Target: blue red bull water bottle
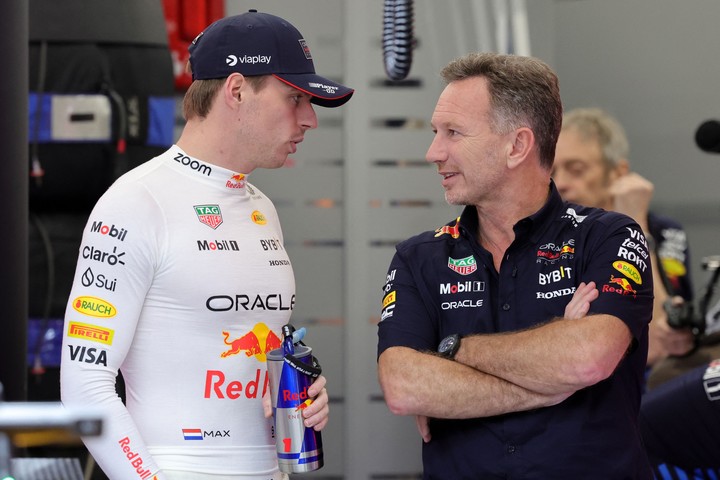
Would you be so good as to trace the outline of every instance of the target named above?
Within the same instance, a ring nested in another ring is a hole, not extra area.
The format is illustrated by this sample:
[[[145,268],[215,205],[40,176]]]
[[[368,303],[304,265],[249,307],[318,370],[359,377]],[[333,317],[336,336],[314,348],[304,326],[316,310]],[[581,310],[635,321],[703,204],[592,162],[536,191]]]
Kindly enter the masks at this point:
[[[267,363],[274,418],[276,449],[280,471],[284,473],[299,473],[315,471],[324,465],[321,432],[305,427],[302,412],[312,401],[307,392],[309,387],[321,372],[320,366],[312,355],[312,349],[300,341],[297,345],[293,341],[294,327],[285,324],[282,328],[282,347],[267,353]]]

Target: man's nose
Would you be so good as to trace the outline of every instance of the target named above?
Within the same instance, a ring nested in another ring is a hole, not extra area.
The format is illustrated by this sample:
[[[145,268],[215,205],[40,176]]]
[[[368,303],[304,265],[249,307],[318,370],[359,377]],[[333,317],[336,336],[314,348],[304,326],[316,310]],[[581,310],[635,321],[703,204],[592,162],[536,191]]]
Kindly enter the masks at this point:
[[[312,103],[308,102],[302,112],[301,121],[301,125],[304,130],[314,129],[318,127],[318,123],[317,116]]]

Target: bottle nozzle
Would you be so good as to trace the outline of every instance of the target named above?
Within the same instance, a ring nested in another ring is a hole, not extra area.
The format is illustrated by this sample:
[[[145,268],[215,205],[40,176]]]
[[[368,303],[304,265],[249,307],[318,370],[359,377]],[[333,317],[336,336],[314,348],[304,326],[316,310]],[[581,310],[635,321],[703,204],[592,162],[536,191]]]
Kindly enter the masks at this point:
[[[291,324],[287,324],[282,327],[281,331],[283,338],[283,349],[285,354],[294,354],[293,333],[295,329]]]

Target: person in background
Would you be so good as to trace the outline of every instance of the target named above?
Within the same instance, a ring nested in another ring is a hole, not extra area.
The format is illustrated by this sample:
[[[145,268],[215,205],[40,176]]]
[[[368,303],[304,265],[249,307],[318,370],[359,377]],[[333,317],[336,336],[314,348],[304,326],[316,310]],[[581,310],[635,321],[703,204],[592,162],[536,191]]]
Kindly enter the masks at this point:
[[[536,58],[475,52],[452,61],[441,72],[447,84],[437,102],[431,121],[434,136],[425,158],[436,166],[448,204],[466,206],[457,219],[398,244],[387,273],[378,332],[378,376],[390,412],[415,416],[422,437],[424,478],[648,479],[653,477],[639,434],[638,417],[647,353],[647,332],[652,312],[652,271],[646,239],[640,225],[627,215],[564,202],[550,176],[562,120],[562,107],[557,77],[550,67]]]
[[[650,208],[654,187],[650,181],[630,169],[628,140],[621,124],[607,112],[598,108],[577,108],[564,114],[562,129],[558,139],[552,176],[563,199],[575,203],[624,213],[639,223],[650,243],[654,278],[654,292],[653,319],[650,325],[649,351],[647,363],[649,367],[657,366],[668,356],[682,357],[691,352],[696,344],[691,327],[686,324],[671,326],[668,321],[668,308],[679,312],[681,305],[692,303],[693,297],[690,269],[690,256],[686,232],[677,221],[651,212]]]
[[[653,318],[650,324],[647,391],[643,396],[640,413],[641,433],[657,479],[669,480],[704,471],[699,478],[716,478],[718,463],[718,442],[713,440],[720,398],[711,391],[716,381],[720,347],[717,336],[708,337],[693,331],[699,321],[692,321],[684,308],[692,304],[693,296],[687,235],[679,222],[652,212],[650,208],[654,188],[652,182],[630,170],[628,141],[622,125],[607,112],[598,108],[579,108],[566,112],[556,148],[553,178],[563,198],[569,201],[623,213],[633,217],[647,234],[646,238],[650,240],[654,290]]]
[[[720,429],[720,356],[707,363],[676,376],[643,395],[640,413],[640,427],[644,444],[658,480],[697,479],[720,479],[720,437],[717,433]]]
[[[354,90],[315,74],[310,48],[295,26],[277,16],[251,10],[244,14],[224,18],[209,26],[191,43],[189,64],[194,79],[182,102],[186,124],[177,142],[168,151],[125,174],[112,185],[95,206],[85,228],[73,286],[66,311],[61,370],[61,399],[68,407],[99,406],[107,410],[102,438],[83,438],[89,451],[110,479],[223,479],[266,480],[287,477],[278,471],[266,369],[266,352],[280,347],[280,328],[289,322],[296,300],[294,274],[274,205],[247,177],[255,170],[280,168],[318,122],[313,106],[338,107],[349,100]],[[329,412],[325,378],[320,376],[307,391],[314,400],[301,412],[306,426],[320,430],[327,424]],[[122,371],[127,393],[126,407],[114,391],[117,370]]]

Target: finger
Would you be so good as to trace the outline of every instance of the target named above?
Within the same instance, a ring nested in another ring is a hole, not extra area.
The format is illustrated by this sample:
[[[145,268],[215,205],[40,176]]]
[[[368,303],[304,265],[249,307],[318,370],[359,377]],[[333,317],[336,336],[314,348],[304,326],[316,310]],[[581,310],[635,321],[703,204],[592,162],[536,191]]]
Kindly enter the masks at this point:
[[[425,443],[429,442],[431,438],[428,419],[426,416],[421,415],[417,415],[415,418],[417,427],[421,437]]]
[[[326,379],[323,375],[319,375],[311,385],[308,389],[308,394],[310,397],[314,397],[320,393],[325,387],[326,383]]]
[[[266,393],[262,398],[262,402],[263,410],[265,418],[271,418],[273,413],[272,409],[272,405],[271,398],[269,393]]]
[[[319,395],[317,400],[313,401],[306,409],[304,409],[302,414],[305,419],[303,424],[307,427],[312,427],[318,431],[325,427],[328,421],[329,413],[329,409],[326,392],[324,389],[323,392]]]
[[[595,286],[595,282],[591,282],[587,284],[582,283],[577,289],[573,297],[573,300],[578,300],[579,303],[586,302],[590,302],[594,300],[599,296],[599,292]]]
[[[328,403],[329,398],[325,389],[323,389],[317,396],[313,398],[312,402],[304,408],[302,414],[304,418],[310,418],[315,415],[323,409]]]
[[[590,282],[587,284],[581,282],[570,301],[566,306],[565,313],[565,318],[576,319],[583,317],[589,312],[590,304],[593,301],[599,296],[599,292],[595,287],[595,282]]]
[[[309,421],[307,419],[304,424],[308,427],[312,426],[315,431],[320,431],[325,428],[329,421],[329,409],[326,404],[324,411],[321,414],[320,419],[317,423],[313,425],[308,425]]]

